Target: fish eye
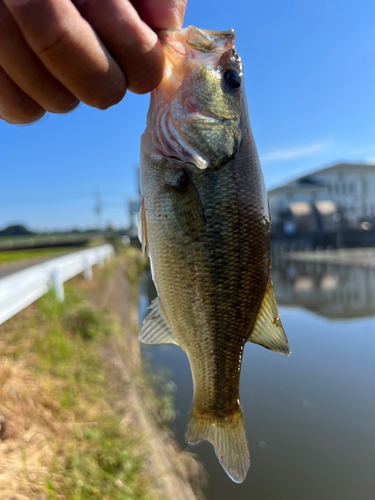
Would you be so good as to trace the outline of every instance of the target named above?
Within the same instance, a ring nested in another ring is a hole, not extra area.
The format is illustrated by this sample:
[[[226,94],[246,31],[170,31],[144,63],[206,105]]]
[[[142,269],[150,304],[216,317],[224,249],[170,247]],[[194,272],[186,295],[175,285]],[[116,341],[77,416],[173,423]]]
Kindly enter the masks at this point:
[[[241,77],[237,70],[231,69],[229,69],[225,71],[223,76],[225,81],[233,90],[237,90],[240,88],[241,84]]]

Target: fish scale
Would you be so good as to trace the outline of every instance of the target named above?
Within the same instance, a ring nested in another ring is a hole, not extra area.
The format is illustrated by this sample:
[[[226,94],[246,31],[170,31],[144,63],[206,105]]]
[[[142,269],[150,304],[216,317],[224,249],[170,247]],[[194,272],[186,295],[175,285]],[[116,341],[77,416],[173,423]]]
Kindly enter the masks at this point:
[[[289,346],[277,313],[270,272],[270,216],[266,192],[254,141],[251,133],[244,90],[226,88],[230,80],[237,86],[242,74],[242,66],[234,48],[232,32],[210,32],[191,27],[184,31],[166,32],[160,36],[170,68],[160,86],[153,92],[146,129],[141,141],[141,171],[142,203],[140,234],[150,256],[153,279],[158,293],[158,300],[152,305],[139,337],[146,343],[174,343],[179,345],[188,356],[193,378],[194,394],[186,435],[189,442],[195,443],[205,439],[213,444],[220,463],[235,482],[243,482],[250,464],[242,410],[239,400],[239,376],[245,342],[250,341],[285,354],[289,354]],[[173,47],[179,43],[178,72],[182,79],[169,80],[173,74]],[[176,94],[180,111],[173,117],[169,110]],[[181,67],[181,56],[186,53],[184,72]],[[223,78],[226,71],[234,72],[231,78]],[[180,142],[176,146],[176,134],[180,134]],[[181,89],[185,91],[186,104],[182,97]],[[172,152],[172,156],[163,156],[163,152]],[[207,56],[207,46],[214,52]]]

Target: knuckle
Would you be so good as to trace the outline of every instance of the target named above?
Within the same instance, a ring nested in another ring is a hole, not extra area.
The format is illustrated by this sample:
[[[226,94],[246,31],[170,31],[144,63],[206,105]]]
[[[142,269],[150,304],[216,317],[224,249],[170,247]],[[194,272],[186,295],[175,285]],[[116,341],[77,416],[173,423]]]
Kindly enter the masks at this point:
[[[61,28],[58,33],[55,34],[53,39],[47,42],[41,43],[39,45],[36,49],[39,57],[48,59],[50,61],[57,61],[66,57],[72,55],[74,47],[69,32],[65,29]]]

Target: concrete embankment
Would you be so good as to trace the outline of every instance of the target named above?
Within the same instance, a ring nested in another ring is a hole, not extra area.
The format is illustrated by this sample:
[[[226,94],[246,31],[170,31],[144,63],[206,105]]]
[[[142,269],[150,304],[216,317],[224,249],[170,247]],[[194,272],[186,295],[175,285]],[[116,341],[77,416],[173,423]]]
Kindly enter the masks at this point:
[[[285,260],[310,262],[315,263],[322,263],[342,265],[351,265],[375,268],[375,248],[353,248],[355,249],[322,250],[298,252],[293,252],[276,254],[276,258],[281,258]]]

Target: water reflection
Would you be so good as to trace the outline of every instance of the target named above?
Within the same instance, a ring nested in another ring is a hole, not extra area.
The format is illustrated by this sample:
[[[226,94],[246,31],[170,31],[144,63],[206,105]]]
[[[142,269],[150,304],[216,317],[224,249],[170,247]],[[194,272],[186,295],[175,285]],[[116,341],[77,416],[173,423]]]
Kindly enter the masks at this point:
[[[277,302],[279,305],[294,306],[299,306],[325,317],[334,319],[364,317],[372,316],[375,312],[375,269],[357,267],[315,263],[293,262],[282,260],[277,260],[273,263],[272,272]]]
[[[375,327],[374,271],[357,268],[282,262],[274,262],[273,274],[279,309],[292,351],[292,356],[288,357],[273,353],[254,344],[246,344],[243,360],[240,387],[240,396],[244,411],[246,430],[250,445],[251,465],[247,479],[240,485],[233,483],[223,471],[210,444],[205,442],[192,446],[186,444],[184,435],[193,392],[190,368],[185,353],[176,345],[142,346],[143,356],[155,366],[168,367],[176,384],[175,405],[178,415],[172,426],[180,446],[195,454],[205,466],[210,479],[205,493],[208,500],[225,500],[232,498],[239,500],[315,500],[319,499],[370,500],[375,496],[375,379],[374,375]],[[148,304],[156,295],[149,275],[144,277],[140,291],[140,319],[144,316]]]

